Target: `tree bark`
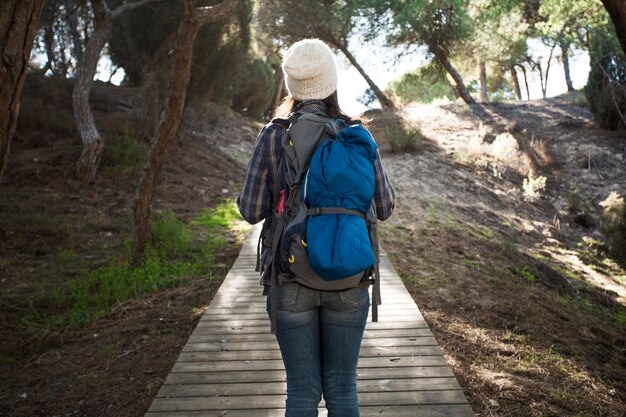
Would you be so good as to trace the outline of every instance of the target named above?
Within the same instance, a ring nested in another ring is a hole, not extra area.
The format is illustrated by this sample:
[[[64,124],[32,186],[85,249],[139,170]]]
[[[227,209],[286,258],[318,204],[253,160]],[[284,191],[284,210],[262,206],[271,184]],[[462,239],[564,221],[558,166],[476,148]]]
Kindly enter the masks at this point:
[[[623,51],[626,55],[626,2],[623,0],[601,0],[604,6],[608,12],[610,16],[616,31],[617,36],[620,42]]]
[[[269,117],[272,118],[276,109],[280,104],[283,97],[284,87],[284,75],[283,71],[279,67],[278,72],[280,77],[278,78],[274,96],[270,109],[268,109],[267,114],[269,114]]]
[[[547,87],[549,76],[549,72],[551,65],[551,61],[554,51],[556,44],[551,47],[546,67],[545,78],[545,84],[542,86],[543,98],[547,98]]]
[[[488,102],[487,83],[487,79],[485,62],[481,60],[479,63],[480,75],[480,88],[481,102],[485,103]]]
[[[83,143],[83,149],[80,157],[76,165],[76,176],[79,181],[87,183],[93,181],[99,165],[103,149],[103,144],[101,136],[97,128],[89,102],[89,97],[101,52],[111,35],[111,20],[128,10],[144,5],[157,0],[142,0],[132,3],[125,3],[114,10],[110,10],[105,0],[91,0],[94,16],[94,29],[90,36],[82,56],[82,61],[79,63],[73,91],[72,100],[74,115],[78,131]]]
[[[16,129],[20,106],[20,99],[32,46],[35,34],[38,28],[38,23],[44,4],[44,0],[1,0],[0,5],[0,180],[4,171],[10,150],[10,144]]]
[[[568,91],[571,92],[575,90],[572,82],[570,74],[569,55],[569,44],[563,41],[560,45],[561,52],[565,78]]]
[[[138,189],[134,210],[135,225],[136,229],[135,246],[137,256],[142,255],[151,234],[150,218],[151,204],[158,177],[162,169],[169,148],[178,134],[182,119],[189,80],[194,42],[199,29],[202,25],[225,19],[235,10],[238,4],[238,0],[227,0],[215,6],[194,10],[193,0],[185,0],[185,11],[178,29],[178,36],[175,51],[175,62],[165,109],[156,131]]]
[[[74,9],[73,2],[72,0],[65,0],[65,8],[67,16],[68,25],[73,45],[73,53],[75,57],[77,62],[78,67],[82,61],[83,57],[82,45],[78,29],[77,10]]]
[[[527,100],[530,100],[529,87],[528,79],[527,74],[526,68],[522,65],[520,63],[519,67],[521,68],[523,74],[525,86],[525,88],[527,95]]]
[[[471,105],[476,104],[476,102],[471,95],[467,89],[465,85],[461,76],[456,69],[449,60],[445,52],[440,50],[437,46],[431,47],[431,45],[428,45],[430,50],[435,56],[443,66],[455,82],[457,92],[466,104]]]
[[[91,0],[94,16],[94,29],[84,50],[83,60],[78,67],[77,74],[74,85],[72,97],[73,111],[78,131],[83,143],[82,153],[76,165],[76,176],[80,182],[91,182],[95,177],[102,153],[103,145],[101,137],[96,125],[89,102],[89,97],[101,52],[110,36],[111,30],[111,13],[105,0]]]
[[[516,95],[517,100],[521,102],[522,98],[521,91],[516,69],[514,64],[509,65],[509,71],[510,71],[513,82],[514,91]]]
[[[357,70],[362,76],[370,87],[374,92],[382,108],[392,110],[396,108],[396,107],[392,100],[390,100],[366,73],[349,50],[348,50],[346,45],[340,42],[333,42],[335,46],[341,50],[351,63]]]

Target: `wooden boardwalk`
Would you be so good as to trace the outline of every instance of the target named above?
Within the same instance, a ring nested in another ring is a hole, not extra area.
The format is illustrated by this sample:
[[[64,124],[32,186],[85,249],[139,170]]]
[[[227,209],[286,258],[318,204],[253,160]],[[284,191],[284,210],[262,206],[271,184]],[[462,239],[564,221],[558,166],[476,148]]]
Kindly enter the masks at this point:
[[[286,382],[278,345],[270,330],[258,276],[254,271],[256,244],[260,227],[254,227],[248,236],[238,258],[187,343],[145,416],[150,417],[181,417],[185,416],[208,417],[284,417]],[[362,416],[427,417],[470,417],[474,415],[428,326],[388,259],[383,255],[381,261],[381,289],[383,305],[379,309],[379,323],[367,323],[358,366],[358,387]],[[322,400],[319,416],[327,416]]]

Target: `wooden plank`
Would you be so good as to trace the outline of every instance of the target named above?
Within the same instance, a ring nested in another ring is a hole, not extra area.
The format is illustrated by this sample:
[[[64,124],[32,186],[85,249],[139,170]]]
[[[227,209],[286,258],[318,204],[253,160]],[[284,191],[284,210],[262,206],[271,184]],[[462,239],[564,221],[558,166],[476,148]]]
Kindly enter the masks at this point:
[[[276,349],[271,350],[245,351],[224,351],[214,352],[212,344],[198,343],[188,343],[183,350],[183,353],[202,352],[211,352],[210,360],[215,361],[254,360],[282,359],[277,345],[275,345]],[[400,356],[423,355],[427,356],[442,355],[442,352],[439,346],[421,346],[399,347],[385,347],[375,346],[377,347],[362,348],[360,352],[360,357],[391,357]]]
[[[163,385],[157,396],[162,397],[183,397],[218,396],[222,397],[229,396],[272,395],[286,395],[286,382],[280,382],[267,383],[263,382],[252,382],[250,383],[220,384],[189,384]],[[358,393],[364,393],[404,391],[460,390],[460,386],[455,378],[448,377],[446,378],[432,378],[389,380],[363,380],[358,382]]]
[[[422,336],[423,337],[393,338],[365,338],[362,343],[362,347],[374,347],[379,346],[383,347],[402,346],[436,346],[437,344],[436,340],[432,337]],[[221,339],[220,341],[211,343],[213,346],[213,351],[233,351],[260,350],[275,349],[275,346],[270,343],[266,342],[253,341],[249,342],[235,341],[229,341],[226,339]],[[211,347],[207,345],[206,347],[207,351]]]
[[[253,334],[247,334],[219,333],[214,333],[209,329],[197,329],[192,335],[188,341],[188,345],[192,346],[199,343],[207,343],[225,341],[255,341],[276,342],[275,336],[269,333]],[[404,337],[412,337],[431,336],[432,334],[429,328],[409,329],[366,329],[364,333],[364,338],[381,338]]]
[[[155,398],[149,411],[174,411],[197,410],[215,410],[248,409],[258,410],[268,408],[277,408],[283,406],[285,401],[285,395],[252,395],[239,397],[213,397]],[[393,392],[362,393],[358,396],[361,406],[373,405],[378,406],[394,406],[426,404],[467,404],[466,400],[461,390],[439,390],[435,391]]]
[[[253,271],[255,262],[257,227],[246,241],[239,256],[182,351],[177,361],[154,400],[146,417],[220,416],[237,417],[283,417],[286,386],[284,369],[275,336],[270,334],[266,305],[257,273]],[[426,322],[384,252],[381,262],[381,285],[383,305],[379,307],[380,323],[367,322],[358,364],[357,377],[362,416],[468,417],[473,415],[459,386]],[[320,416],[327,416],[323,401],[320,405]]]
[[[196,328],[201,329],[205,332],[213,332],[217,333],[227,331],[228,333],[232,332],[244,332],[248,329],[250,332],[259,333],[269,333],[269,321],[260,321],[232,320],[227,322],[200,321]],[[370,330],[385,329],[385,330],[398,329],[428,328],[428,324],[423,320],[414,320],[383,321],[375,322],[368,322],[366,328]]]
[[[282,360],[262,360],[230,361],[208,361],[206,358],[211,356],[209,352],[194,352],[192,353],[181,353],[179,359],[172,368],[171,372],[218,372],[227,371],[231,372],[236,371],[279,370],[283,370],[283,364]],[[390,366],[397,367],[442,366],[446,365],[445,359],[441,356],[398,356],[396,357],[373,357],[359,358],[358,365],[360,369],[367,368],[378,368]]]
[[[474,414],[469,406],[465,405],[429,404],[427,405],[397,406],[382,406],[378,407],[374,406],[360,407],[360,411],[361,417],[379,417],[377,416],[390,417],[474,417]],[[145,417],[257,417],[284,417],[285,411],[282,407],[273,409],[249,410],[229,410],[225,415],[223,410],[184,411],[174,412],[169,411],[161,412],[149,412]],[[327,417],[326,410],[320,410],[319,417]]]
[[[269,315],[265,312],[258,313],[252,312],[248,312],[238,313],[235,317],[233,314],[213,313],[209,314],[205,314],[201,319],[202,324],[207,322],[216,323],[234,320],[255,321],[261,320],[266,322],[269,321]],[[382,322],[397,321],[407,321],[423,319],[420,315],[407,315],[402,312],[393,310],[378,319]],[[371,318],[367,321],[371,321]]]
[[[166,378],[165,384],[173,384],[231,383],[256,381],[273,382],[283,382],[286,378],[284,370],[278,371],[251,371],[229,372],[190,372],[170,373]],[[452,377],[454,376],[451,370],[448,366],[435,366],[431,367],[414,367],[392,368],[363,368],[357,370],[357,381],[371,379],[399,379],[414,378],[437,377]]]

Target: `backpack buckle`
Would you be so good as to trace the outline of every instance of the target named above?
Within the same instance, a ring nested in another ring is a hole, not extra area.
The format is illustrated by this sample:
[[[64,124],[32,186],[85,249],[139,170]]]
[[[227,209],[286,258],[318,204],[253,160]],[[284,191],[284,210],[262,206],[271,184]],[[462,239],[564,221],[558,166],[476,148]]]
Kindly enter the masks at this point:
[[[316,207],[313,209],[314,211],[313,215],[316,216],[318,216],[322,214],[322,210],[321,207]]]

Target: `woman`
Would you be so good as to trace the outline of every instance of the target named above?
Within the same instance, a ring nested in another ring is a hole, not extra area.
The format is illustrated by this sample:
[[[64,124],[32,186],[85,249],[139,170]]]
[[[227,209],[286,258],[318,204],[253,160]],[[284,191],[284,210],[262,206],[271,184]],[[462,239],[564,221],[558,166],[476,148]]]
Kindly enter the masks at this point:
[[[287,375],[286,417],[302,417],[317,416],[318,405],[323,393],[329,417],[359,417],[359,412],[356,385],[356,370],[360,347],[370,304],[367,287],[336,291],[317,291],[294,282],[282,285],[277,290],[277,337]],[[335,119],[350,120],[339,108],[337,94],[337,70],[334,55],[326,44],[316,39],[306,39],[294,44],[286,53],[282,64],[288,95],[276,112],[276,116],[285,116],[292,112],[311,113],[323,113]],[[267,223],[272,217],[276,203],[272,201],[272,194],[282,153],[281,139],[286,127],[277,123],[268,123],[259,134],[237,204],[244,219],[253,224],[265,219]],[[395,195],[378,155],[373,165],[376,179],[374,200],[379,220],[386,220],[393,212]],[[270,270],[267,249],[262,256],[265,271]],[[263,282],[267,284],[267,277],[263,277]],[[268,313],[270,303],[268,293]]]

